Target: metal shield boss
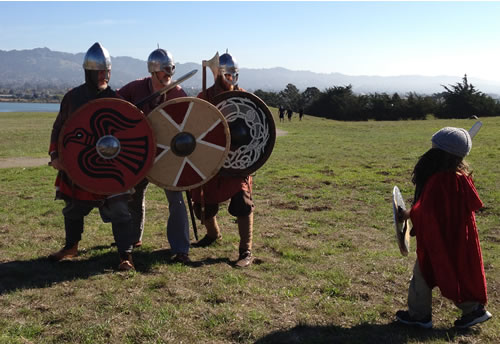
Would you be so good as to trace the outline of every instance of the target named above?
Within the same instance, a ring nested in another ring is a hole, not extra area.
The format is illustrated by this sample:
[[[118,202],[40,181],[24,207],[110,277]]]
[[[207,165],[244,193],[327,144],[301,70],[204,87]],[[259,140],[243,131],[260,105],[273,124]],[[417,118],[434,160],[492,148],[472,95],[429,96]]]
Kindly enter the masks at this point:
[[[228,154],[230,142],[229,127],[224,117],[216,107],[202,99],[191,97],[182,97],[166,101],[149,113],[148,118],[152,126],[157,142],[157,152],[154,164],[147,177],[151,182],[163,188],[174,191],[181,191],[193,189],[204,184],[218,173]]]
[[[276,130],[273,117],[267,105],[259,98],[251,93],[242,91],[229,91],[220,94],[214,98],[212,102],[222,113],[226,119],[230,128],[231,144],[228,156],[222,167],[221,174],[237,176],[243,176],[250,175],[261,167],[271,155],[276,139]]]
[[[110,195],[124,192],[130,189],[146,176],[154,161],[156,144],[151,126],[142,112],[132,104],[124,100],[115,98],[101,98],[90,101],[76,110],[66,122],[61,131],[58,142],[59,148],[59,156],[71,180],[84,189],[97,194]]]

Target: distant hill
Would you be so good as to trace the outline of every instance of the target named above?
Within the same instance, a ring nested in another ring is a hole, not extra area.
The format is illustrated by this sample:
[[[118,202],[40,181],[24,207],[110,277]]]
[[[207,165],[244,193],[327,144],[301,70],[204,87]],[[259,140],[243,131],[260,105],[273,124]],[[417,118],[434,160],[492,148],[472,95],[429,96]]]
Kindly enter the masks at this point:
[[[351,84],[355,93],[392,93],[396,92],[402,94],[409,92],[416,92],[422,94],[430,94],[444,91],[442,85],[456,84],[461,81],[463,75],[457,76],[426,76],[410,75],[385,77],[379,76],[351,76],[338,73],[317,73],[306,71],[294,71],[279,67],[274,68],[258,69],[240,68],[240,83],[242,87],[250,91],[260,89],[267,91],[282,91],[289,82],[293,84],[302,91],[309,87],[316,87],[323,91],[326,87],[345,86]],[[56,85],[62,87],[71,87],[82,83],[84,78],[82,68],[84,53],[75,54],[53,51],[47,48],[36,48],[28,50],[16,50],[6,51],[0,50],[0,86],[14,87],[23,85],[27,83],[34,86]],[[145,61],[129,57],[112,57],[112,72],[110,85],[114,88],[118,88],[131,81],[148,75]],[[202,84],[201,63],[182,63],[176,62],[176,77],[180,76],[194,69],[198,70],[197,74],[182,84],[183,88],[200,89]],[[497,98],[500,93],[500,83],[482,80],[469,77],[469,81],[481,91]],[[211,72],[207,71],[208,78],[207,85],[211,84],[213,80]]]

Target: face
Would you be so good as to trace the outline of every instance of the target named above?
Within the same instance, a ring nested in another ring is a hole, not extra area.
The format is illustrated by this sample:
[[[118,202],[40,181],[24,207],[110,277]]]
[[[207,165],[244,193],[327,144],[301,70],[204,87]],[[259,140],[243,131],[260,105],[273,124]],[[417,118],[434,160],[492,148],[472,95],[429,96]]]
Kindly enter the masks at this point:
[[[96,85],[99,90],[103,90],[107,88],[108,86],[109,81],[110,77],[110,71],[108,70],[101,70],[99,71],[98,72],[98,76],[97,85]]]
[[[233,90],[234,87],[232,83],[233,79],[233,76],[230,74],[224,74],[224,77],[221,77],[223,86],[227,90]]]
[[[162,71],[158,72],[155,72],[152,77],[153,81],[153,86],[156,88],[154,89],[159,89],[164,87],[171,83],[171,75],[169,75],[166,73]]]

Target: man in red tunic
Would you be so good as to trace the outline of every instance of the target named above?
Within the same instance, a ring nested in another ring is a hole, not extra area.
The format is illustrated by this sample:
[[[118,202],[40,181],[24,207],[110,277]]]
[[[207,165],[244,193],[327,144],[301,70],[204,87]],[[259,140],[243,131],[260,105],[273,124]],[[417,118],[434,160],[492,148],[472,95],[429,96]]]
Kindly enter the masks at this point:
[[[194,203],[194,210],[198,218],[204,217],[203,219],[207,232],[206,236],[196,243],[192,245],[196,247],[205,247],[210,245],[221,238],[221,232],[216,220],[216,216],[220,203],[225,201],[231,199],[228,210],[230,214],[236,217],[237,221],[240,238],[239,251],[239,257],[236,263],[236,267],[247,267],[252,264],[254,257],[252,253],[253,219],[254,204],[252,198],[252,176],[223,176],[218,174],[208,182],[199,188],[192,190],[192,196]],[[201,92],[198,97],[210,102],[219,94],[223,92],[236,90],[245,91],[238,87],[238,65],[230,54],[226,53],[220,56],[218,73],[215,77],[214,85],[207,89],[206,92]]]
[[[112,223],[112,229],[120,258],[119,270],[129,270],[134,268],[131,255],[132,250],[131,231],[130,223],[131,217],[128,207],[128,201],[130,197],[130,192],[117,195],[107,196],[91,193],[82,189],[72,182],[69,177],[64,171],[64,166],[58,156],[58,138],[64,124],[73,113],[81,106],[94,99],[103,98],[121,98],[118,94],[110,88],[108,84],[111,70],[111,61],[108,51],[97,42],[87,51],[84,60],[83,67],[85,71],[85,83],[69,91],[63,98],[58,115],[53,125],[50,142],[49,152],[52,167],[59,171],[56,180],[56,199],[62,199],[66,202],[63,210],[66,238],[65,246],[60,250],[50,255],[49,260],[58,261],[78,255],[78,244],[84,229],[84,218],[95,208],[99,209],[103,221]]]
[[[457,328],[466,328],[491,318],[491,314],[484,308],[487,302],[487,287],[475,216],[475,212],[483,206],[473,182],[467,164],[463,159],[470,151],[472,142],[468,132],[461,128],[446,127],[435,133],[432,139],[433,147],[420,158],[413,172],[413,182],[416,186],[414,204],[409,211],[400,211],[400,219],[411,218],[417,243],[417,257],[408,294],[408,311],[397,311],[396,318],[402,323],[420,326],[426,328],[432,327],[432,290],[436,285],[445,297],[453,301],[458,308],[462,310],[462,317],[454,322]]]
[[[158,48],[151,53],[148,58],[148,70],[152,76],[133,81],[118,90],[118,93],[126,100],[132,103],[137,103],[152,94],[167,86],[171,83],[171,79],[175,71],[175,64],[172,56],[168,51]],[[182,193],[183,192],[164,190],[169,204],[169,215],[167,223],[167,238],[170,244],[172,251],[175,255],[173,259],[175,262],[186,263],[190,261],[188,254],[190,245],[189,238],[189,223]],[[142,237],[144,229],[145,207],[145,195],[149,181],[145,179],[135,186],[135,192],[129,206],[132,217],[132,224],[134,233],[134,241],[136,246],[142,245]],[[141,105],[140,108],[146,116],[159,105],[171,99],[182,97],[186,97],[186,94],[179,84],[175,88],[164,94]]]

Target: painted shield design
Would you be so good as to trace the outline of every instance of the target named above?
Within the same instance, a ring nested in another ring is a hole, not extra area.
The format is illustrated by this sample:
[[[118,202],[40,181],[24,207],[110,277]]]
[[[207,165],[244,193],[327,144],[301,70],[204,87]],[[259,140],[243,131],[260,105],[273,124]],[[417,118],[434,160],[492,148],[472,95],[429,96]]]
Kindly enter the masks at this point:
[[[77,184],[84,189],[97,194],[110,195],[124,192],[134,186],[147,175],[154,162],[156,144],[151,126],[142,112],[132,104],[124,100],[115,98],[101,98],[89,102],[77,109],[66,122],[59,137],[59,156],[69,177]]]
[[[230,128],[231,142],[230,150],[222,168],[221,173],[228,175],[250,175],[261,167],[271,155],[276,139],[276,130],[273,117],[267,105],[259,98],[251,93],[242,91],[228,91],[220,94],[214,98],[212,102],[222,113],[226,119]]]
[[[230,142],[229,127],[224,117],[216,107],[202,99],[191,97],[182,97],[167,101],[156,108],[147,116],[152,126],[157,142],[157,153],[155,162],[147,177],[153,183],[168,190],[179,191],[189,190],[201,186],[218,173],[228,154]]]

